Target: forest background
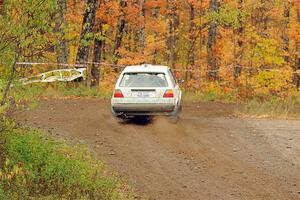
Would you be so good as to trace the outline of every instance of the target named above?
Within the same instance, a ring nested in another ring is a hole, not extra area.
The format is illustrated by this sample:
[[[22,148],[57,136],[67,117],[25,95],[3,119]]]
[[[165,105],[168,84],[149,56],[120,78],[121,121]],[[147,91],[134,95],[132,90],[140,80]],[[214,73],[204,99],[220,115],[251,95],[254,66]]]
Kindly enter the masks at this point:
[[[221,96],[230,101],[249,99],[269,100],[274,98],[284,100],[291,96],[299,97],[300,77],[300,0],[171,0],[88,0],[84,1],[74,0],[38,0],[24,1],[14,0],[6,1],[0,0],[0,71],[3,84],[12,77],[29,77],[50,70],[67,67],[54,63],[73,64],[82,64],[88,68],[88,86],[104,92],[112,91],[114,83],[123,66],[147,63],[152,64],[167,65],[172,68],[178,79],[186,80],[182,87],[186,91],[190,91],[194,94],[208,94],[208,99],[214,99]],[[22,62],[34,62],[29,65],[21,65]],[[34,63],[48,63],[43,65]]]

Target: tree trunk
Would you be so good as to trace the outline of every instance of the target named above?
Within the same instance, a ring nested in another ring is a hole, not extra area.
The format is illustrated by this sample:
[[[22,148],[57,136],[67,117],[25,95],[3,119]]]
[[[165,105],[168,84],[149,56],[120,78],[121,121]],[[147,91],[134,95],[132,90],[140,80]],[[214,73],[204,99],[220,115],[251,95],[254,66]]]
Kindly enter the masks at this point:
[[[141,0],[141,11],[140,15],[141,15],[142,22],[140,30],[140,53],[144,54],[142,53],[144,53],[145,45],[145,25],[146,21],[145,18],[146,20],[145,11],[145,4],[146,0]]]
[[[172,25],[173,23],[172,32],[172,38],[171,42],[172,40],[171,57],[171,65],[174,70],[176,66],[177,55],[176,48],[177,39],[178,39],[176,35],[177,35],[176,31],[177,31],[179,24],[179,16],[177,14],[175,9],[176,9],[174,5],[172,9],[173,10],[172,13]]]
[[[131,51],[131,47],[132,35],[132,30],[130,24],[127,24],[126,27],[126,32],[125,30],[127,37],[127,45],[126,43],[125,47],[127,51]]]
[[[189,39],[188,44],[187,59],[186,75],[186,80],[187,82],[190,78],[190,74],[192,74],[187,70],[189,70],[194,67],[195,61],[195,41],[196,43],[195,34],[195,30],[196,26],[194,22],[195,18],[195,12],[194,5],[191,3],[189,3]]]
[[[124,0],[120,0],[120,6],[122,14],[119,17],[117,27],[115,38],[115,42],[114,47],[113,54],[116,55],[117,58],[118,56],[117,50],[121,47],[121,44],[124,33],[126,23],[125,18],[125,11],[122,9],[127,6],[127,2]]]
[[[195,63],[195,54],[194,47],[195,41],[194,43],[195,37],[195,30],[196,26],[194,22],[195,18],[195,11],[194,6],[191,2],[189,5],[189,23],[190,21],[189,28],[189,49],[187,57],[188,57],[188,64],[190,65],[194,65]]]
[[[156,5],[152,10],[152,15],[155,20],[157,20],[158,16],[158,8]],[[157,53],[158,53],[156,48],[155,47],[153,54],[152,62],[153,64],[157,64]],[[158,35],[157,31],[154,31],[154,43],[157,43],[157,39]],[[155,0],[156,2],[158,1],[156,0]]]
[[[167,12],[168,12],[166,17],[165,20],[166,18],[166,23],[168,27],[167,27],[166,44],[165,61],[167,63],[169,63],[170,59],[170,49],[172,48],[171,44],[172,26],[172,21],[170,16],[171,16],[169,9],[170,9],[170,5],[169,0],[167,0]]]
[[[284,57],[285,62],[288,63],[289,63],[290,60],[289,55],[289,41],[288,30],[287,32],[288,28],[288,27],[290,19],[289,20],[290,16],[290,3],[289,1],[285,2],[284,9],[283,18],[284,16],[284,22],[283,39],[282,37],[284,45],[284,47],[283,48],[286,54]]]
[[[269,20],[268,12],[270,11],[267,4],[270,3],[268,0],[260,0],[257,4],[257,9],[258,10],[254,11],[258,13],[256,15],[252,15],[252,19],[255,23],[255,26],[260,36],[265,38],[268,37],[267,34],[268,25],[270,18]]]
[[[176,35],[176,31],[179,25],[179,20],[178,16],[176,12],[176,9],[172,2],[169,0],[168,1],[168,9],[170,9],[167,19],[168,28],[167,45],[166,43],[167,49],[166,61],[171,63],[171,67],[174,69],[176,65],[176,39],[177,41]]]
[[[199,15],[200,21],[200,25],[199,29],[200,33],[199,38],[200,45],[199,50],[200,51],[199,54],[199,67],[197,71],[198,76],[197,79],[197,84],[199,87],[200,89],[201,79],[201,72],[203,63],[203,59],[202,54],[204,41],[203,34],[203,27],[202,25],[204,12],[203,11],[203,0],[200,0],[200,17]]]
[[[92,39],[90,35],[93,33],[93,29],[95,22],[95,17],[97,4],[98,0],[87,0],[86,8],[84,13],[83,20],[82,29],[79,46],[77,55],[76,59],[76,63],[84,63],[88,62],[89,53],[91,40]]]
[[[208,80],[215,81],[219,80],[218,79],[218,69],[219,71],[218,61],[215,49],[216,48],[217,30],[217,23],[213,20],[209,22],[208,38],[207,47],[207,76]],[[209,12],[212,13],[217,12],[218,8],[218,4],[217,0],[210,0],[209,8]]]
[[[300,73],[299,75],[300,71],[300,42],[298,41],[297,40],[296,47],[296,56],[295,60],[294,73],[293,80],[295,85],[298,90],[299,90],[300,86]],[[297,9],[297,20],[299,24],[300,22],[300,3],[298,2],[296,3]]]
[[[65,30],[66,26],[66,22],[65,15],[67,6],[66,4],[66,0],[59,0],[57,1],[58,7],[58,13],[57,26],[56,31],[61,34],[61,38],[60,36],[59,39],[60,43],[56,45],[56,47],[58,51],[57,62],[60,63],[67,63],[68,61],[68,54],[67,43],[65,37],[66,33]]]
[[[121,47],[121,44],[124,32],[125,25],[125,21],[123,17],[119,17],[123,19],[119,19],[118,23],[117,28],[115,39],[114,52],[113,50],[114,54],[117,54],[117,50]]]
[[[3,13],[3,8],[4,0],[0,0],[0,15],[4,14]]]
[[[244,56],[244,44],[243,40],[244,28],[241,15],[239,15],[238,18],[238,22],[239,27],[234,32],[234,38],[236,35],[237,39],[236,41],[235,39],[235,47],[234,61],[234,79],[237,80],[241,74],[242,70],[242,64]],[[237,0],[238,4],[238,8],[241,12],[243,9],[243,4],[244,0]]]
[[[102,59],[102,56],[103,52],[104,42],[103,38],[95,37],[94,43],[94,47],[93,62],[91,70],[91,86],[93,87],[97,86],[96,87],[100,85],[100,65],[97,63],[100,63]],[[97,29],[97,33],[101,34],[101,36],[103,36],[102,27],[103,27],[102,24],[99,24],[99,28]]]

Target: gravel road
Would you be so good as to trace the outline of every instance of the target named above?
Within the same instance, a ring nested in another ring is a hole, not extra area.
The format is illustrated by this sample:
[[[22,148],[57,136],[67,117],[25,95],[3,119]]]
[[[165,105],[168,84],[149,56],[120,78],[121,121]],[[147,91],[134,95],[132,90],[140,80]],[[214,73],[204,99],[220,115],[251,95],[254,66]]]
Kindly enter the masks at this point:
[[[36,110],[20,112],[16,116],[17,120],[31,126],[49,131],[54,135],[72,141],[85,143],[103,159],[107,161],[109,167],[127,179],[136,189],[138,197],[145,196],[150,199],[169,200],[222,200],[289,200],[300,199],[300,120],[242,119],[233,117],[235,106],[230,104],[208,103],[185,103],[181,118],[178,124],[169,123],[165,118],[156,118],[150,121],[131,121],[127,123],[120,124],[111,119],[109,108],[109,103],[97,100],[78,99],[76,100],[42,100]]]

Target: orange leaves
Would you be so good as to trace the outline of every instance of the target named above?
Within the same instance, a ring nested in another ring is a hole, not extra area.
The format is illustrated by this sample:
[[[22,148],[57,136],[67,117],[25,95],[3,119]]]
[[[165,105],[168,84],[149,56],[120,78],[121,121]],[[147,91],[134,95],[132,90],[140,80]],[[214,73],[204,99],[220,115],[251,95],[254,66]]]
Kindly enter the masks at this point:
[[[300,22],[297,17],[298,13],[299,11],[300,13],[300,2],[297,6],[295,3],[291,10],[290,16],[291,15],[289,26],[289,37],[294,40],[296,41],[294,42],[300,42]]]
[[[121,58],[118,63],[118,64],[123,65],[135,65],[143,63],[146,61],[144,55],[140,54],[142,53],[135,52],[131,52],[126,50],[127,49],[122,48],[118,50],[118,52],[121,57]]]
[[[192,4],[196,9],[207,9],[209,6],[209,0],[188,0],[187,2],[188,4]]]
[[[300,10],[300,1],[298,0],[289,0],[291,3],[295,8]]]
[[[101,4],[100,8],[97,10],[96,15],[96,21],[102,22],[109,25],[113,26],[115,25],[117,21],[117,17],[121,15],[121,14],[118,3],[114,1],[109,1],[102,4]]]
[[[293,21],[290,25],[289,32],[289,37],[294,40],[296,41],[300,41],[300,23],[294,22]]]
[[[145,7],[149,10],[156,8],[160,9],[161,8],[166,7],[167,3],[166,0],[159,0],[155,1],[151,0],[153,1],[146,1],[145,3]]]

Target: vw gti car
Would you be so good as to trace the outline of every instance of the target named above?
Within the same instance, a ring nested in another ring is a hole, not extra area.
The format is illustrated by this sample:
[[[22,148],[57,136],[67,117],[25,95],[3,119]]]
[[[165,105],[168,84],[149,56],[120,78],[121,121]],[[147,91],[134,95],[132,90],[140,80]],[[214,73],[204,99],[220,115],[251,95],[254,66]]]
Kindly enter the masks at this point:
[[[113,117],[120,119],[126,119],[138,116],[149,117],[149,116],[160,115],[169,116],[175,123],[178,119],[178,115],[181,108],[181,99],[182,93],[178,84],[170,68],[166,66],[160,66],[148,65],[133,66],[129,66],[124,69],[117,81],[111,101],[111,109]]]

